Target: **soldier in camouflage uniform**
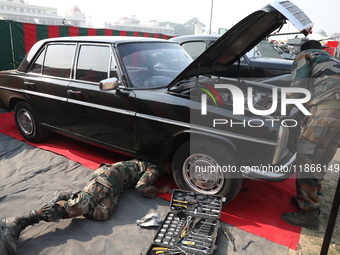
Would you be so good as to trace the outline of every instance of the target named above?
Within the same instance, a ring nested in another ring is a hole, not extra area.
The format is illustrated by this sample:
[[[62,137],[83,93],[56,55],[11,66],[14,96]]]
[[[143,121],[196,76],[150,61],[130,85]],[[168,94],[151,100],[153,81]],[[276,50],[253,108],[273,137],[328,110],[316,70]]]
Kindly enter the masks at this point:
[[[304,227],[311,229],[318,229],[320,224],[319,216],[320,212],[320,207],[321,183],[325,175],[328,168],[328,164],[332,159],[336,152],[340,139],[340,61],[336,59],[321,49],[321,44],[317,41],[311,40],[301,46],[301,51],[295,58],[292,68],[292,82],[291,86],[295,87],[306,88],[311,92],[311,100],[305,105],[311,114],[303,119],[301,124],[302,128],[297,147],[296,169],[297,173],[296,179],[297,195],[292,198],[292,202],[299,207],[301,211],[290,213],[285,213],[281,216],[285,221],[293,225]],[[299,98],[298,94],[291,94],[290,98]]]
[[[16,254],[16,242],[19,237],[21,231],[26,227],[42,220],[48,222],[56,221],[60,219],[73,218],[81,215],[94,220],[102,221],[109,218],[118,201],[121,192],[125,189],[134,188],[143,195],[152,198],[158,193],[168,193],[171,187],[168,185],[158,188],[152,185],[164,172],[168,173],[172,170],[168,165],[162,170],[153,164],[136,160],[131,160],[112,164],[102,164],[91,176],[84,189],[78,193],[56,192],[52,201],[45,204],[42,208],[17,217],[13,221],[5,220],[3,227],[3,232],[2,239],[9,254]]]

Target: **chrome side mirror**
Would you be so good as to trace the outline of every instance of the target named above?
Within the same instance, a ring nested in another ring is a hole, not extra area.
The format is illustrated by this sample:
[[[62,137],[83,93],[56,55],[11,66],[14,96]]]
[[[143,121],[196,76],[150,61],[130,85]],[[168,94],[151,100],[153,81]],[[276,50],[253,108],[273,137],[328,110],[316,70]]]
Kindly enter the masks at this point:
[[[109,79],[105,79],[101,81],[100,80],[99,86],[101,91],[104,91],[117,90],[119,87],[120,82],[119,81],[117,78],[107,78]]]

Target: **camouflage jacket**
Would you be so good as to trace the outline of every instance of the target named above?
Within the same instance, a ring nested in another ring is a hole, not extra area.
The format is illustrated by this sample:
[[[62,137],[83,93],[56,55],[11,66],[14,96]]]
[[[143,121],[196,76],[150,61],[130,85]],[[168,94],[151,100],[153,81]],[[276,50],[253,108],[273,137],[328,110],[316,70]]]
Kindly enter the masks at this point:
[[[340,61],[330,55],[326,52],[322,50],[311,49],[300,52],[296,57],[293,64],[292,69],[291,78],[292,76],[292,82],[291,86],[294,87],[307,88],[311,93],[311,102],[315,102],[308,105],[316,104],[321,101],[339,100],[335,98],[335,94],[340,92]]]
[[[149,197],[154,198],[159,189],[152,185],[163,173],[161,169],[155,165],[148,162],[145,162],[134,159],[129,161],[124,161],[113,164],[107,164],[103,163],[100,167],[103,171],[104,168],[108,173],[108,180],[113,175],[109,173],[114,171],[118,171],[123,181],[123,187],[120,187],[120,189],[126,189],[135,187],[136,190],[145,196]],[[90,179],[97,178],[96,173],[95,172]],[[97,172],[100,173],[100,171]]]

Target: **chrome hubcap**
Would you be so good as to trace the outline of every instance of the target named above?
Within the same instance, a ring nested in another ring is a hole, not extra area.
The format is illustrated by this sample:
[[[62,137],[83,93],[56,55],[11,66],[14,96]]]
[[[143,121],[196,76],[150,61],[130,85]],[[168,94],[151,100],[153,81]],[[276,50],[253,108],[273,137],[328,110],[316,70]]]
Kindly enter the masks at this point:
[[[217,194],[222,188],[224,184],[225,180],[223,173],[224,172],[218,171],[218,163],[211,157],[205,154],[199,153],[188,156],[184,163],[182,171],[186,184],[193,190],[197,192],[209,194]]]
[[[17,115],[18,123],[20,127],[21,130],[27,135],[32,135],[34,131],[34,124],[32,118],[29,113],[25,110],[24,109],[20,109]]]

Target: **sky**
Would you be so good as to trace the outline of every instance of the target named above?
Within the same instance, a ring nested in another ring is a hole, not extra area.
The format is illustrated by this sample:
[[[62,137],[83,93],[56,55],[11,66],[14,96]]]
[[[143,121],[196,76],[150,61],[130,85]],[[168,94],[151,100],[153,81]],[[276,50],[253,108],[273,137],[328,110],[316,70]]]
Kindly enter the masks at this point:
[[[169,21],[177,23],[184,23],[194,17],[197,17],[209,30],[211,13],[211,7],[213,2],[212,21],[211,26],[213,31],[217,32],[219,28],[229,28],[249,14],[261,8],[273,0],[172,0],[168,1],[160,0],[100,0],[91,1],[69,0],[48,1],[44,0],[27,0],[29,4],[48,6],[58,8],[58,15],[63,16],[73,5],[77,5],[81,11],[85,13],[87,20],[91,15],[92,26],[100,29],[103,22],[114,22],[123,17],[130,17],[133,15],[144,24],[151,20],[157,20],[158,22]],[[314,23],[314,32],[324,30],[329,36],[334,33],[340,33],[340,0],[290,0],[307,14]]]

